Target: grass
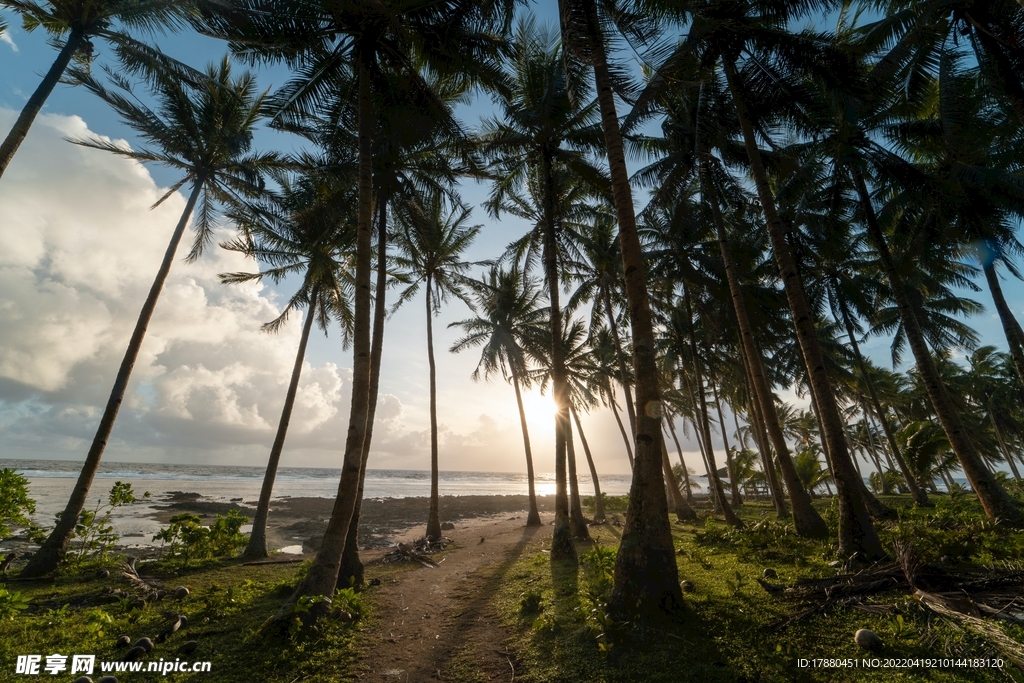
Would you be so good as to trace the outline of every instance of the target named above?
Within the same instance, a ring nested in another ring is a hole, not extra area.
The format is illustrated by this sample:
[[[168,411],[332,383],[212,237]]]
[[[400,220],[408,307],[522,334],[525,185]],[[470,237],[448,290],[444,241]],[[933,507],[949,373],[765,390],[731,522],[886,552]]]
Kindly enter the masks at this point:
[[[542,544],[532,544],[508,573],[496,601],[501,618],[511,634],[511,644],[523,666],[516,680],[531,683],[566,681],[614,683],[677,683],[681,681],[984,681],[1024,680],[1017,669],[994,670],[953,668],[852,670],[847,668],[815,669],[797,666],[800,659],[836,659],[968,657],[999,657],[999,653],[984,641],[932,613],[901,591],[878,595],[875,600],[897,606],[897,615],[873,614],[842,608],[775,628],[795,608],[768,594],[756,581],[767,567],[779,573],[775,582],[790,583],[800,577],[835,575],[836,546],[798,538],[785,524],[768,522],[753,530],[755,522],[773,517],[768,506],[751,503],[738,509],[748,529],[737,533],[717,521],[672,525],[680,577],[692,583],[693,591],[685,594],[686,609],[677,622],[657,630],[638,630],[627,624],[601,624],[600,578],[595,579],[593,568],[585,566],[577,574],[554,571]],[[966,500],[942,504],[933,512],[916,509],[899,497],[886,501],[900,508],[899,520],[880,526],[889,548],[896,537],[919,536],[929,546],[944,537],[943,553],[958,544],[965,551],[945,562],[964,566],[1019,561],[1022,534],[986,525],[977,506]],[[858,628],[869,628],[881,636],[886,648],[875,656],[861,650],[852,640]],[[616,526],[592,527],[595,544],[610,550],[618,544]],[[973,536],[966,546],[960,527],[942,529],[935,525],[940,520],[955,520]],[[583,561],[593,558],[590,544],[578,546]],[[1024,637],[1023,629],[1002,627],[1020,643]],[[834,524],[834,509],[822,511]]]
[[[181,612],[189,617],[189,626],[157,646],[145,661],[169,660],[212,661],[210,673],[171,673],[165,676],[154,673],[123,674],[122,680],[179,682],[230,683],[256,680],[321,683],[353,680],[350,672],[356,656],[355,642],[364,622],[345,622],[329,619],[321,620],[316,628],[287,639],[262,626],[276,612],[292,590],[304,568],[292,563],[240,567],[236,561],[216,564],[162,579],[171,587],[183,585],[190,589],[189,596],[180,601],[167,598],[138,609],[119,601],[100,603],[104,598],[104,588],[125,587],[121,579],[94,579],[94,573],[61,576],[50,582],[9,582],[7,589],[22,592],[31,606],[13,619],[0,621],[0,680],[14,680],[14,662],[19,654],[95,654],[98,661],[117,661],[126,650],[114,647],[118,634],[127,634],[134,640],[144,636],[154,639],[169,621],[166,612]],[[193,655],[176,655],[176,649],[187,640],[198,640],[201,646]],[[387,580],[390,574],[402,569],[383,567],[375,574]],[[361,594],[363,603],[372,607],[373,588]]]
[[[757,581],[767,567],[778,573],[773,582],[790,584],[798,578],[835,575],[836,545],[800,539],[788,525],[774,521],[769,506],[750,502],[738,510],[747,527],[738,533],[715,519],[672,526],[680,578],[693,585],[685,595],[685,609],[676,621],[653,630],[608,622],[603,608],[610,586],[619,529],[612,525],[591,528],[596,543],[579,545],[580,569],[551,565],[545,539],[528,543],[519,556],[497,567],[492,601],[509,640],[504,643],[462,643],[448,660],[443,680],[466,683],[489,680],[476,648],[509,647],[509,665],[522,683],[632,683],[822,681],[1024,681],[1017,669],[816,669],[798,667],[798,661],[826,658],[861,661],[870,658],[998,657],[990,643],[933,613],[904,592],[881,593],[873,600],[896,606],[897,614],[874,614],[840,608],[777,627],[796,608],[763,590]],[[173,659],[180,644],[193,638],[201,643],[199,651],[182,659],[213,662],[211,673],[132,674],[121,680],[222,683],[262,680],[284,683],[353,681],[361,631],[374,621],[375,588],[358,595],[365,616],[358,622],[324,619],[315,629],[287,638],[263,627],[291,592],[306,567],[293,564],[245,565],[229,560],[161,577],[167,587],[185,585],[191,593],[181,602],[169,599],[139,607],[109,597],[104,590],[125,586],[120,578],[97,579],[93,570],[59,576],[55,581],[7,582],[6,589],[21,592],[29,607],[6,620],[0,603],[0,681],[25,679],[12,674],[17,654],[95,654],[100,661],[118,660],[125,651],[114,648],[118,634],[154,637],[167,623],[171,611],[187,614],[189,626],[156,649],[146,660]],[[974,499],[941,497],[936,508],[922,511],[899,496],[885,500],[899,511],[896,519],[878,525],[890,551],[898,538],[913,543],[926,561],[960,567],[1024,567],[1024,533],[987,523]],[[870,656],[853,643],[853,633],[861,627],[875,631],[886,645],[881,653]],[[386,584],[413,565],[383,565],[373,573]],[[1024,628],[991,621],[1017,642],[1024,642]],[[817,501],[833,529],[836,512],[828,501]],[[609,516],[621,516],[625,505],[615,504]],[[68,673],[53,680],[71,680]]]

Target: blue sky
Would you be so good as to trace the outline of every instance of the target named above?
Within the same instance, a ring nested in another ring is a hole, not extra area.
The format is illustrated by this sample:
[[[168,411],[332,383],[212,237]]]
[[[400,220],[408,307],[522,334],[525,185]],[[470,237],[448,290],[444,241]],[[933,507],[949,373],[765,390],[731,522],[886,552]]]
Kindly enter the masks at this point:
[[[11,278],[10,293],[25,285],[24,313],[41,313],[49,328],[26,316],[25,331],[8,343],[6,362],[0,352],[0,456],[81,458],[118,360],[153,267],[138,267],[136,282],[125,275],[156,255],[173,225],[175,204],[150,213],[143,199],[176,179],[165,168],[149,167],[144,171],[97,151],[71,148],[61,137],[89,132],[134,142],[133,134],[102,103],[82,89],[59,85],[46,103],[44,114],[0,185],[0,204],[8,226],[0,226],[0,267],[18,268],[23,279]],[[290,366],[299,319],[275,339],[258,332],[258,324],[274,317],[288,287],[227,291],[216,283],[216,272],[245,266],[218,252],[197,267],[175,262],[173,286],[159,305],[153,334],[107,456],[111,459],[260,464],[283,397],[284,372],[269,371]],[[435,322],[443,469],[521,470],[522,450],[511,389],[499,382],[475,384],[469,380],[477,358],[471,352],[456,356],[445,352],[457,336],[446,324],[468,316],[468,308],[455,302]],[[388,321],[382,382],[384,424],[376,467],[425,469],[426,391],[425,328],[421,303],[414,302]],[[342,351],[336,336],[318,336],[310,344],[302,391],[310,419],[295,429],[283,465],[328,466],[336,461],[347,412],[350,353]],[[0,132],[5,131],[56,55],[41,32],[26,33],[12,16],[7,40],[0,43],[0,114]],[[470,182],[463,187],[464,198],[484,230],[466,258],[493,258],[527,229],[521,221],[492,219],[480,208],[488,187]],[[583,422],[601,471],[627,472],[623,446],[610,415],[603,411]],[[155,42],[166,52],[196,67],[222,59],[226,45],[193,33],[155,36]],[[543,398],[530,397],[531,424],[540,470],[549,470],[550,423]],[[989,310],[971,320],[985,344],[1006,347],[987,290],[972,295]],[[257,134],[256,147],[289,151],[299,146],[297,138],[265,129]],[[290,76],[285,66],[256,66],[260,86],[274,90]],[[470,129],[494,109],[483,96],[457,112]],[[1005,281],[1006,296],[1017,316],[1024,314],[1024,287],[1018,281]],[[874,339],[864,346],[879,364],[888,365],[888,339]],[[75,269],[75,261],[107,264],[113,272],[98,279]],[[539,21],[557,25],[556,3],[544,2],[531,6]],[[98,41],[98,65],[107,64],[111,50]],[[692,444],[687,453],[691,467],[702,470]],[[3,251],[25,254],[23,260],[4,262]],[[87,324],[74,316],[89,311]],[[82,207],[96,201],[93,215]],[[0,281],[0,311],[5,298]]]

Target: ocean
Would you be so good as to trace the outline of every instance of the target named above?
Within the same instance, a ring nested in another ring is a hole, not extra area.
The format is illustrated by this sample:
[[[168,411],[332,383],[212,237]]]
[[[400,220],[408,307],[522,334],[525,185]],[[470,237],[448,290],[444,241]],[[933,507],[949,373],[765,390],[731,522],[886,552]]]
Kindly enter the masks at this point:
[[[138,498],[150,491],[151,498],[113,514],[114,527],[121,536],[151,536],[160,526],[146,516],[152,504],[158,504],[169,494],[176,492],[199,493],[204,500],[216,502],[242,501],[254,504],[258,498],[265,470],[261,467],[103,462],[100,467],[91,489],[88,508],[93,508],[109,491],[115,481],[130,482]],[[65,505],[81,467],[81,462],[71,461],[0,459],[0,466],[15,469],[29,480],[29,494],[36,502],[36,522],[47,526],[52,525],[54,517]],[[440,495],[508,495],[528,493],[526,473],[440,471],[439,476]],[[335,498],[341,470],[332,468],[306,468],[284,467],[279,469],[274,490],[274,497],[312,497]],[[427,497],[430,491],[430,471],[369,469],[366,474],[364,498]],[[631,475],[608,474],[600,478],[602,491],[611,496],[628,493]],[[535,487],[538,495],[554,494],[555,489],[554,474],[545,473],[536,475]],[[592,479],[581,472],[579,478],[581,495],[593,495]]]

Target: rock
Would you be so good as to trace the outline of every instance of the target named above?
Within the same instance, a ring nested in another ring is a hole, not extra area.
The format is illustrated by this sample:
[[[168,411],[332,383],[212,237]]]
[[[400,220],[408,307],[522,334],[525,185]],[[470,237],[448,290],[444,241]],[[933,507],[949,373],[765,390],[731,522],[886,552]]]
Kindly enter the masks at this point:
[[[768,579],[777,579],[778,575],[777,571],[771,568],[765,568],[763,571],[763,578]]]
[[[118,679],[113,676],[105,676],[99,679],[98,679],[96,683],[118,683]]]
[[[124,655],[123,660],[127,662],[135,661],[147,653],[148,650],[145,648],[140,646],[136,646],[132,648]]]
[[[330,614],[331,618],[346,622],[352,621],[352,614],[349,612],[344,610],[339,607],[336,607],[331,610]]]
[[[883,645],[881,638],[877,634],[870,630],[861,628],[855,634],[854,639],[857,645],[866,650],[872,651],[881,648]]]
[[[191,640],[184,643],[178,648],[177,652],[180,654],[190,654],[196,651],[199,646],[199,642],[195,640]]]
[[[380,586],[382,582],[379,578],[371,578],[369,581],[368,585],[371,587],[378,586]]]
[[[680,582],[680,586],[683,592],[686,593],[694,592],[695,588],[694,584],[688,580],[683,580]]]
[[[443,522],[440,526],[441,530],[454,530],[455,528],[455,524],[451,522]]]
[[[481,537],[478,544],[483,544],[485,541],[485,537]]]
[[[90,677],[86,676],[82,676],[77,678],[76,678],[73,683],[93,683],[92,679]]]
[[[118,636],[116,643],[116,646],[119,648],[128,646],[131,642],[130,636],[123,634]]]
[[[190,592],[188,588],[184,586],[179,586],[173,590],[173,597],[180,600],[188,596]]]
[[[95,576],[99,579],[105,579],[109,578],[110,574],[109,570],[103,569],[104,570],[99,570]]]
[[[148,637],[143,637],[136,642],[134,647],[138,648],[140,647],[144,649],[147,653],[152,651],[154,647],[153,643]]]

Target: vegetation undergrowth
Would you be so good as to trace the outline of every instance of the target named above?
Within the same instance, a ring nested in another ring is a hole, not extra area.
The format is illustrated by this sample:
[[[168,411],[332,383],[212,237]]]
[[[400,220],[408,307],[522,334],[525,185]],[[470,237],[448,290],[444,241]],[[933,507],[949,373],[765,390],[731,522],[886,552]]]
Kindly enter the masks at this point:
[[[654,630],[610,622],[603,608],[610,590],[619,530],[614,524],[590,528],[595,542],[582,546],[579,572],[553,567],[541,543],[532,544],[508,573],[496,601],[520,664],[516,679],[529,683],[568,681],[612,683],[703,681],[975,681],[1024,680],[1024,676],[1007,661],[1005,669],[919,667],[892,669],[799,667],[799,660],[834,659],[862,662],[869,659],[990,658],[1002,656],[991,644],[934,613],[903,590],[876,595],[871,601],[896,606],[890,615],[837,607],[783,624],[797,609],[758,585],[767,568],[772,583],[790,585],[799,578],[830,577],[843,570],[848,558],[838,557],[835,544],[802,539],[793,532],[792,525],[775,520],[769,504],[748,503],[737,509],[746,526],[738,531],[708,516],[694,524],[672,524],[680,576],[684,582],[685,608],[675,621]],[[878,525],[891,554],[896,540],[912,537],[928,561],[986,568],[996,561],[1017,561],[1024,533],[987,522],[974,498],[938,496],[935,509],[912,507],[908,497],[892,496],[884,501],[899,510],[896,520]],[[852,635],[862,627],[876,632],[885,644],[881,651],[869,653],[855,644]],[[1021,643],[1024,630],[998,622],[1004,633]],[[826,519],[834,520],[826,501],[816,501]]]
[[[374,588],[357,593],[351,589],[339,590],[333,605],[338,610],[309,629],[298,630],[283,639],[263,627],[295,588],[309,564],[275,563],[241,566],[236,559],[173,571],[148,564],[139,569],[144,576],[154,576],[170,588],[183,584],[190,593],[180,601],[169,596],[160,601],[142,603],[112,594],[113,589],[131,590],[116,571],[106,578],[98,578],[96,572],[63,571],[55,580],[12,583],[5,587],[17,597],[13,599],[0,587],[0,661],[12,664],[0,677],[11,675],[17,655],[46,654],[95,654],[98,661],[119,661],[129,648],[115,646],[119,634],[128,634],[133,642],[147,636],[156,643],[154,651],[141,660],[145,662],[164,660],[211,661],[209,673],[171,673],[166,676],[146,672],[121,676],[122,680],[219,683],[240,683],[254,680],[322,683],[354,680],[351,670],[356,656],[356,639],[361,629],[373,619]],[[188,616],[188,624],[161,644],[156,637],[166,627],[173,612]],[[199,648],[190,655],[177,654],[177,649],[189,640],[198,640]],[[386,577],[402,569],[392,567],[376,568],[375,577]]]

